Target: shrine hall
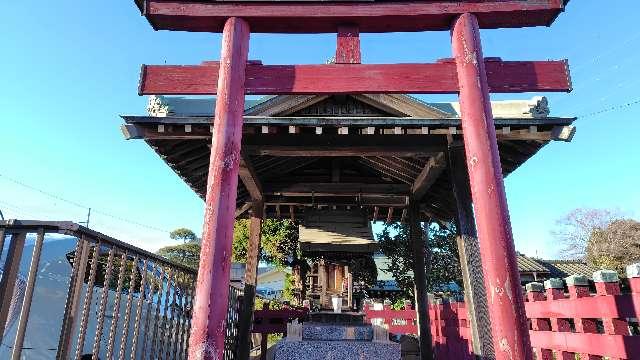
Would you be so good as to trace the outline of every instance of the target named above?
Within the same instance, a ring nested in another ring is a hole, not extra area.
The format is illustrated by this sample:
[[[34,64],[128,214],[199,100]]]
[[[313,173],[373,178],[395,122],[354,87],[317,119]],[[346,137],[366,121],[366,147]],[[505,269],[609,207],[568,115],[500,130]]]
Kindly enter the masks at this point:
[[[154,30],[222,33],[220,61],[205,61],[195,65],[142,65],[138,95],[152,95],[148,116],[125,116],[123,131],[127,139],[143,139],[205,202],[204,224],[188,349],[189,359],[248,358],[248,336],[267,315],[254,309],[256,278],[263,218],[286,218],[310,228],[311,218],[342,211],[360,214],[362,221],[406,222],[412,254],[415,314],[406,303],[407,316],[415,316],[421,359],[433,359],[440,320],[430,321],[431,312],[440,317],[439,308],[431,310],[427,292],[426,269],[430,257],[423,241],[422,222],[456,223],[467,307],[474,354],[502,360],[530,360],[533,355],[503,179],[552,140],[570,141],[575,133],[574,118],[551,117],[543,96],[527,102],[491,102],[490,93],[570,92],[572,88],[568,60],[510,61],[483,55],[480,29],[517,28],[552,25],[568,4],[568,0],[406,1],[266,1],[136,0],[136,5]],[[399,344],[389,342],[388,327],[370,326],[343,327],[338,318],[331,328],[287,321],[286,338],[278,344],[275,359],[321,359],[332,347],[341,349],[331,357],[399,359]],[[417,32],[450,31],[452,57],[431,63],[362,64],[360,33]],[[336,56],[330,63],[310,65],[272,65],[248,59],[251,33],[292,34],[336,33]],[[243,298],[236,325],[229,279],[234,220],[240,217],[249,217],[249,238]],[[306,244],[321,249],[321,260],[339,244],[345,250],[360,249],[368,244],[348,244],[348,234],[325,237],[327,244]],[[456,94],[460,102],[427,103],[403,94]],[[166,97],[196,95],[215,96],[215,100]],[[327,281],[321,280],[320,302],[324,304]],[[246,95],[268,95],[256,102]],[[320,219],[319,229],[327,229]]]

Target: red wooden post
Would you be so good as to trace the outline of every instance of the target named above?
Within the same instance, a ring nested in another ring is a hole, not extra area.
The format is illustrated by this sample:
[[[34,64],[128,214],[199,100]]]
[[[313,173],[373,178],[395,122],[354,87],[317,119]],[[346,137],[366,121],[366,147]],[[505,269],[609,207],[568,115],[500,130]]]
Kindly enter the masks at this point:
[[[637,263],[627,266],[626,271],[632,293],[640,293],[640,263]]]
[[[545,301],[546,299],[544,293],[544,285],[540,283],[534,282],[526,284],[526,291],[527,301],[530,302]],[[532,331],[549,331],[551,330],[549,321],[547,319],[531,318]],[[536,348],[532,350],[536,355],[536,359],[543,360],[553,360],[553,351],[549,349]]]
[[[621,293],[618,274],[614,271],[606,270],[602,270],[594,272],[593,277],[596,287],[597,296],[605,296],[620,295]],[[603,318],[604,331],[606,334],[617,335],[629,335],[628,323],[627,323],[626,319],[614,318]]]
[[[570,299],[578,299],[590,297],[589,286],[589,281],[587,277],[582,275],[573,275],[565,278],[567,285]],[[574,320],[575,326],[576,333],[598,333],[596,319],[584,318],[575,318]],[[580,360],[602,360],[603,356],[588,354],[590,353],[580,353]]]
[[[475,213],[488,302],[496,359],[525,360],[532,359],[532,354],[512,232],[509,217],[498,149],[489,95],[488,86],[477,18],[472,14],[466,13],[457,18],[452,25],[452,44],[459,79],[461,114],[465,148]]]
[[[359,30],[357,26],[338,26],[337,43],[335,63],[338,64],[359,64],[361,60]]]
[[[564,288],[564,282],[560,279],[556,278],[552,278],[544,282],[547,296],[547,301],[550,302],[565,299]],[[565,318],[551,318],[550,320],[552,332],[571,332],[571,325],[569,319]],[[575,360],[575,353],[564,351],[557,351],[557,359],[566,360]]]
[[[227,314],[232,244],[239,165],[244,105],[244,85],[250,33],[248,24],[240,18],[229,18],[225,24],[222,40],[221,63],[218,80],[218,96],[216,102],[214,126],[208,179],[203,236],[189,348],[189,360],[209,359],[222,360],[224,351],[225,321]]]
[[[261,335],[260,356],[260,360],[266,360],[267,355],[268,339],[268,333],[264,332]],[[263,305],[262,310],[269,310],[270,303],[268,302],[264,302]],[[263,318],[263,322],[267,322],[264,320]]]

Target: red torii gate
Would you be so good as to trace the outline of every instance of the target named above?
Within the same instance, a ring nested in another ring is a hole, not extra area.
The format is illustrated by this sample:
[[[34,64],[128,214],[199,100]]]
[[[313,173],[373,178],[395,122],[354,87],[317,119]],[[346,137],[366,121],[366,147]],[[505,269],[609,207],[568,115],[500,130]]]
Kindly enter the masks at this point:
[[[479,28],[490,28],[550,25],[568,2],[564,0],[524,0],[372,2],[219,2],[176,0],[138,0],[138,4],[154,29],[223,32],[221,62],[208,62],[195,66],[143,66],[139,94],[217,94],[206,203],[202,249],[189,349],[189,359],[223,359],[229,276],[239,166],[245,94],[400,93],[459,93],[464,143],[476,218],[496,359],[531,359],[532,355],[511,229],[489,96],[489,92],[571,91],[567,61],[535,62],[504,62],[498,59],[483,59]],[[359,32],[421,31],[426,30],[451,30],[454,59],[431,64],[360,65]],[[285,33],[339,32],[336,64],[270,66],[247,61],[250,29],[256,32]]]

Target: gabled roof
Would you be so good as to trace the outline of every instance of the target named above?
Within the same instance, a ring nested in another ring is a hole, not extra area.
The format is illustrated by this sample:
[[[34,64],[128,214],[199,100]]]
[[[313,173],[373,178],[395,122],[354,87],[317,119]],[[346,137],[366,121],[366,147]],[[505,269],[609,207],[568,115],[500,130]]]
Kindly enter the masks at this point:
[[[265,216],[303,219],[306,211],[320,207],[362,208],[369,218],[400,220],[405,217],[408,196],[417,186],[421,189],[420,216],[448,220],[455,216],[455,203],[444,153],[449,139],[459,142],[463,136],[458,103],[427,103],[407,95],[368,95],[285,95],[247,100],[243,125],[242,148],[244,160],[262,186],[266,208]],[[150,97],[149,116],[124,116],[123,132],[127,139],[144,139],[173,170],[204,200],[209,166],[214,98]],[[538,97],[530,100],[492,102],[503,174],[507,176],[550,141],[555,140],[570,141],[575,129],[571,125],[575,118],[548,117],[548,105],[545,98]],[[251,199],[248,189],[241,180],[238,185],[236,213],[242,215]]]

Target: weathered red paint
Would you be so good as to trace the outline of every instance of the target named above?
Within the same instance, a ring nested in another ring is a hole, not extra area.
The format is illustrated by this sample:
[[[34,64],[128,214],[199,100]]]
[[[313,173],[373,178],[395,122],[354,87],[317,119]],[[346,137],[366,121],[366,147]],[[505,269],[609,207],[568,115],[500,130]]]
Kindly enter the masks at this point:
[[[481,28],[523,27],[530,26],[549,26],[564,9],[565,0],[471,0],[369,1],[231,1],[189,0],[146,0],[143,7],[145,16],[156,30],[171,30],[213,32],[220,32],[225,20],[230,17],[240,17],[248,21],[254,33],[333,33],[341,24],[353,24],[359,26],[361,32],[397,32],[447,30],[456,16],[467,12],[477,14]]]
[[[222,40],[221,63],[218,80],[218,96],[216,102],[214,132],[212,136],[212,143],[207,190],[203,236],[189,348],[189,360],[209,359],[222,360],[224,351],[225,321],[227,315],[232,242],[240,155],[244,101],[244,82],[249,42],[249,26],[243,19],[229,18],[225,25]]]
[[[463,14],[452,24],[452,44],[457,66],[460,90],[461,121],[464,134],[465,149],[475,214],[490,317],[496,358],[500,360],[531,360],[532,355],[524,304],[506,198],[494,124],[490,103],[489,90],[481,46],[479,27],[476,17],[471,14]]]
[[[338,27],[336,52],[335,63],[338,64],[357,64],[361,63],[361,56],[359,32],[358,26],[348,25]]]
[[[245,86],[247,94],[261,95],[310,94],[403,93],[441,94],[445,93],[456,94],[459,90],[456,64],[448,59],[432,64],[336,64],[314,65],[265,65],[254,63],[247,64]],[[543,91],[552,92],[571,92],[571,85],[567,61],[502,61],[494,59],[485,59],[489,87],[491,92],[504,93],[514,93]],[[219,64],[215,62],[208,62],[202,65],[177,66],[173,65],[145,65],[141,70],[139,95],[211,95],[217,92],[216,81],[210,81],[218,76]]]
[[[575,359],[575,354],[580,354],[580,359],[601,359],[605,356],[609,359],[635,359],[640,351],[640,336],[629,336],[629,319],[635,318],[640,311],[640,289],[631,287],[632,293],[621,294],[619,282],[596,282],[596,294],[590,294],[589,285],[568,285],[568,298],[562,289],[547,289],[546,293],[533,291],[527,293],[526,313],[532,324],[530,335],[532,345],[539,359]],[[596,319],[602,322],[604,333],[599,333]],[[570,320],[575,324],[575,331],[571,331]],[[628,280],[632,284],[640,278],[632,278]]]

